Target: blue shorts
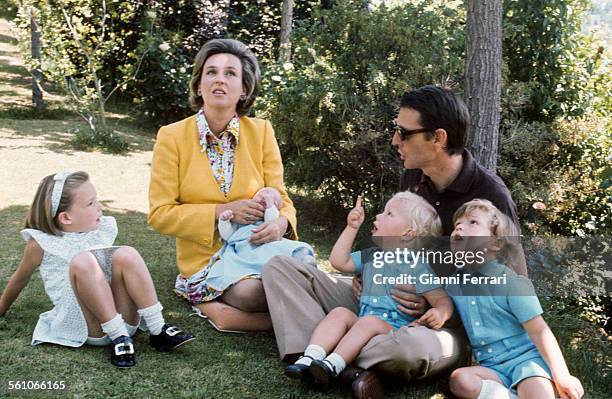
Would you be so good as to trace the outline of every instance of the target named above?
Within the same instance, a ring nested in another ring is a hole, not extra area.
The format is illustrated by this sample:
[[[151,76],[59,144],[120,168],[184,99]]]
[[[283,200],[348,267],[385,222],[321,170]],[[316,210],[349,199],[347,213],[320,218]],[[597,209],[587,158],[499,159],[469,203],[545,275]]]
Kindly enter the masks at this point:
[[[485,367],[492,369],[499,377],[505,386],[514,389],[523,380],[530,377],[543,377],[552,380],[551,374],[550,370],[536,348],[535,347],[530,350],[516,357],[505,362],[494,365],[485,365]]]
[[[362,304],[360,308],[359,317],[361,318],[367,316],[374,316],[386,322],[390,325],[395,329],[399,329],[403,326],[406,326],[415,319],[397,310],[388,310],[379,308],[375,308],[370,306],[366,304]]]

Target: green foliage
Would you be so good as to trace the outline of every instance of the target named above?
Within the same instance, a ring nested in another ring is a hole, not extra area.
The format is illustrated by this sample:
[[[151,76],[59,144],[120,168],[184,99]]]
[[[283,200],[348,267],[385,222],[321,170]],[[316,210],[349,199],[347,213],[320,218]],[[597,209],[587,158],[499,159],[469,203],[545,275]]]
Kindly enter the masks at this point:
[[[71,143],[75,149],[82,150],[91,150],[97,148],[101,148],[113,153],[125,153],[128,149],[128,143],[118,133],[111,129],[106,131],[94,130],[93,131],[89,128],[75,128],[70,130],[74,135],[71,141]]]
[[[188,102],[188,84],[190,80],[192,64],[197,53],[205,42],[211,39],[221,37],[231,37],[244,42],[262,59],[267,57],[274,59],[277,51],[280,26],[282,0],[229,1],[225,0],[217,2],[206,0],[196,2],[184,0],[180,1],[160,0],[151,3],[144,16],[152,21],[153,29],[142,33],[139,43],[140,51],[148,51],[149,57],[143,62],[141,75],[131,86],[127,93],[141,112],[153,119],[159,125],[172,122],[194,113]],[[312,1],[301,1],[296,4],[294,14],[295,18],[305,16],[309,14]]]
[[[389,8],[383,6],[368,11],[363,9],[362,2],[337,3],[332,10],[318,10],[313,13],[312,23],[304,22],[297,25],[292,34],[294,52],[292,64],[278,65],[270,62],[265,69],[263,99],[258,102],[258,113],[272,120],[283,152],[288,181],[311,190],[321,190],[329,200],[338,204],[350,204],[358,193],[377,208],[381,206],[385,195],[396,190],[400,168],[397,157],[390,145],[391,135],[398,97],[407,89],[435,82],[442,83],[457,80],[463,69],[464,38],[462,25],[464,16],[458,3],[445,3],[426,1]]]
[[[571,235],[580,234],[609,234],[612,230],[612,211],[610,189],[605,183],[609,178],[610,168],[609,163],[612,158],[612,141],[609,134],[612,123],[609,118],[594,115],[577,120],[558,120],[552,123],[528,122],[516,118],[528,105],[530,94],[526,85],[511,85],[502,98],[504,111],[500,135],[500,155],[498,171],[512,191],[513,197],[518,206],[520,219],[527,231],[534,233]],[[545,209],[535,209],[533,203],[542,202]]]
[[[19,3],[18,0],[0,0],[0,18],[6,18],[7,20],[11,20],[15,18],[19,7]]]
[[[29,54],[30,19],[32,15],[38,22],[41,32],[43,62],[42,66],[46,79],[63,84],[63,88],[71,100],[69,104],[89,125],[89,130],[80,130],[74,141],[79,146],[98,146],[114,152],[127,150],[127,143],[107,125],[105,104],[112,94],[129,80],[127,76],[116,77],[105,69],[105,61],[114,60],[124,47],[125,42],[134,32],[122,30],[113,31],[117,20],[133,18],[138,9],[137,3],[116,2],[108,3],[104,0],[83,1],[79,0],[48,1],[24,0],[21,4],[16,21],[20,29],[20,41],[25,50],[25,54]],[[26,63],[29,68],[36,66],[36,61],[26,56]],[[137,71],[139,63],[135,56],[133,60]],[[126,57],[129,63],[131,57]]]
[[[592,38],[584,37],[580,32],[580,25],[590,2],[586,0],[504,0],[504,31],[503,48],[505,61],[508,65],[508,78],[510,82],[522,82],[531,84],[530,106],[524,111],[529,120],[553,120],[558,116],[577,117],[607,108],[606,113],[610,111],[610,98],[612,87],[601,85],[601,81],[608,74],[606,61],[602,60],[603,47],[595,44]],[[602,98],[607,105],[602,103]]]

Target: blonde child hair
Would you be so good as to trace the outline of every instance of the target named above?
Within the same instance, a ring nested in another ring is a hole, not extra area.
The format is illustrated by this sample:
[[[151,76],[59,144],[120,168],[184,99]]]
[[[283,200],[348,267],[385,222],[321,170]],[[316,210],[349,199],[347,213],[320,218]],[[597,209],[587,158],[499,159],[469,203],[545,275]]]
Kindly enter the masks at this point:
[[[504,263],[518,273],[520,269],[519,264],[517,260],[520,255],[519,247],[520,243],[519,240],[520,234],[516,225],[512,222],[510,218],[503,213],[488,200],[484,199],[475,199],[465,203],[459,207],[453,216],[453,225],[460,218],[470,214],[476,210],[484,211],[492,219],[489,226],[492,236],[498,238],[497,243],[499,250],[498,258]]]
[[[85,182],[89,181],[89,175],[83,171],[78,171],[69,174],[63,183],[63,187],[59,200],[59,204],[54,214],[52,207],[52,202],[53,190],[56,184],[62,184],[61,182],[55,179],[56,174],[52,174],[45,177],[41,182],[38,187],[28,213],[25,224],[25,228],[31,228],[39,230],[51,235],[62,236],[63,232],[57,218],[60,213],[68,210],[71,205],[74,191],[80,187]]]
[[[406,211],[405,215],[409,222],[410,228],[415,232],[417,236],[429,236],[434,237],[443,235],[442,224],[436,210],[422,197],[409,191],[406,191],[395,194],[392,199],[400,200],[405,206]]]

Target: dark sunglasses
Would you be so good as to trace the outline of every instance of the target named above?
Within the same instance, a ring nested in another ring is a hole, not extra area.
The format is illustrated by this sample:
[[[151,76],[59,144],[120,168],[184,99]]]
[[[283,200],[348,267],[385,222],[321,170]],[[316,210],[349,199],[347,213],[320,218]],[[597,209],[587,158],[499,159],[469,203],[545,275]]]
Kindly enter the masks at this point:
[[[434,132],[434,130],[425,128],[414,129],[410,130],[404,128],[396,124],[395,128],[395,132],[397,132],[401,140],[405,140],[408,137],[415,134],[422,133],[430,132]]]

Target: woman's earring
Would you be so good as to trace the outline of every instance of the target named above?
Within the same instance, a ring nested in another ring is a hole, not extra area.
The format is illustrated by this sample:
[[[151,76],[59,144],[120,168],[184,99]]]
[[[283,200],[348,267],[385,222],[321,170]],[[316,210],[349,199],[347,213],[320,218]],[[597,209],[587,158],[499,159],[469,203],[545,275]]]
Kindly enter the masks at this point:
[[[202,93],[201,89],[198,89],[197,91],[197,95],[200,96],[202,95]]]
[[[243,93],[240,97],[240,100],[244,101],[246,99],[246,95],[244,94]]]

